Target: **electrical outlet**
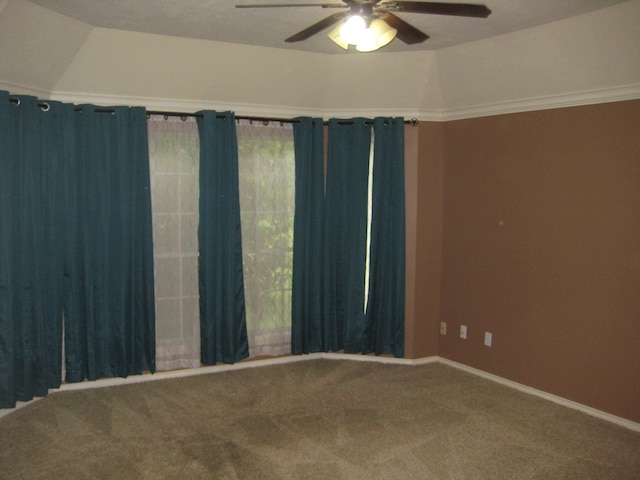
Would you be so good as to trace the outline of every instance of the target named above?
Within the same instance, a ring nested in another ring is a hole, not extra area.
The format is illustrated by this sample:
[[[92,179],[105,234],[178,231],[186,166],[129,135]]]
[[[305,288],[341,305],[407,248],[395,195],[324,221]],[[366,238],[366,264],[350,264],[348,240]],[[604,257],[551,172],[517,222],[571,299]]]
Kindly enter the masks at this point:
[[[486,332],[485,330],[484,341],[484,345],[490,347],[492,346],[492,333],[490,332]]]
[[[447,326],[446,322],[440,322],[440,334],[442,335],[446,335],[447,331]]]
[[[460,338],[465,339],[467,338],[467,326],[465,325],[461,325],[460,328]]]

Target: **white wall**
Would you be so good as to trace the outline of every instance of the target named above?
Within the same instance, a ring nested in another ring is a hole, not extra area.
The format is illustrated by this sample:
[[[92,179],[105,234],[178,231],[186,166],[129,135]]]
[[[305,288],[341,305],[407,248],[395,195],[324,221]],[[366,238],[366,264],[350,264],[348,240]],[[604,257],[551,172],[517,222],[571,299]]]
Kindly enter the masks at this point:
[[[92,30],[91,26],[56,13],[25,1],[8,0],[0,10],[0,86],[5,85],[4,89],[21,93],[50,93],[57,80],[64,72],[77,53]]]
[[[324,105],[327,116],[346,116],[356,112],[368,116],[379,114],[395,115],[400,114],[409,118],[420,117],[428,112],[432,116],[439,113],[444,107],[442,100],[437,73],[437,52],[425,51],[408,53],[389,53],[378,55],[331,55],[325,75],[328,87]]]
[[[600,99],[622,100],[640,97],[640,1],[633,1],[562,21],[438,51],[438,63],[444,101],[450,114],[455,116],[457,110],[479,113],[484,106],[500,110],[501,104],[507,112],[510,107],[529,110],[538,105],[547,107],[564,106],[563,102],[568,101],[572,104]]]
[[[146,103],[171,105],[185,102],[221,108],[228,106],[236,111],[257,109],[314,111],[322,109],[325,88],[324,65],[328,59],[318,54],[306,55],[301,52],[241,45],[96,28],[55,85],[53,93],[59,96],[79,94],[91,96],[97,94],[109,97],[126,97],[130,99],[144,99]]]
[[[25,0],[10,0],[0,12],[0,87],[15,93],[32,93],[68,101],[144,105],[156,109],[193,111],[204,108],[231,109],[240,114],[275,116],[316,115],[324,116],[393,115],[436,120],[640,97],[640,0],[635,0],[567,20],[442,50],[404,53],[394,52],[359,55],[328,55],[95,28],[34,5]]]

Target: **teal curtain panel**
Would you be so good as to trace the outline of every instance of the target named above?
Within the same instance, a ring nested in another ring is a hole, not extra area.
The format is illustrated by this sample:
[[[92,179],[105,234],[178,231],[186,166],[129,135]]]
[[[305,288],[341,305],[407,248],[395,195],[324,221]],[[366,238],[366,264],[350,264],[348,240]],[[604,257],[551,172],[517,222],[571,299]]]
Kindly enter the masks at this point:
[[[364,306],[368,208],[368,187],[371,134],[371,127],[365,119],[359,118],[346,121],[330,119],[328,129],[328,144],[326,182],[326,207],[324,272],[325,278],[325,318],[329,350],[343,350],[347,353],[362,352],[365,326]]]
[[[75,152],[66,161],[66,208],[69,224],[66,230],[65,323],[66,380],[70,382],[117,376],[121,377],[155,370],[155,320],[153,278],[153,248],[146,112],[142,107],[114,107],[111,114],[97,111],[95,106],[83,104],[75,114]]]
[[[249,353],[246,320],[242,255],[242,243],[239,193],[238,152],[235,119],[232,112],[219,113],[205,110],[197,119],[200,138],[200,148],[199,249],[199,273],[201,360],[204,365],[212,365],[220,362],[230,364],[248,357]]]
[[[323,132],[319,121],[302,117],[294,127],[296,166],[296,211],[294,235],[294,269],[292,317],[292,354],[301,354],[315,352],[342,351],[349,353],[404,355],[405,275],[405,255],[404,122],[402,118],[351,119],[347,120],[331,119],[328,123],[327,162],[325,171]]]
[[[329,345],[328,330],[324,322],[323,295],[324,284],[323,269],[324,179],[324,130],[322,118],[297,118],[293,125],[295,153],[295,206],[293,252],[292,315],[291,349],[293,354],[328,351]]]
[[[34,397],[46,395],[49,388],[57,388],[61,382],[63,297],[62,292],[64,250],[62,240],[64,236],[63,187],[63,164],[65,156],[72,148],[71,139],[64,135],[66,118],[74,113],[67,106],[53,101],[41,106],[36,98],[25,96],[11,96],[16,103],[10,103],[8,92],[0,92],[0,360],[0,408],[14,407],[16,401],[28,401]]]
[[[392,354],[396,357],[402,357],[404,353],[405,281],[405,254],[406,248],[405,215],[404,162],[404,120],[400,118],[375,118],[374,123],[374,150],[372,192],[369,291],[366,313],[365,352],[373,352],[377,354]]]
[[[146,114],[144,108],[118,107],[106,110],[12,95],[0,90],[0,408],[12,408],[18,402],[46,395],[49,389],[59,387],[64,363],[68,383],[113,376],[124,376],[155,370],[155,325],[152,248],[151,203],[149,184]]]

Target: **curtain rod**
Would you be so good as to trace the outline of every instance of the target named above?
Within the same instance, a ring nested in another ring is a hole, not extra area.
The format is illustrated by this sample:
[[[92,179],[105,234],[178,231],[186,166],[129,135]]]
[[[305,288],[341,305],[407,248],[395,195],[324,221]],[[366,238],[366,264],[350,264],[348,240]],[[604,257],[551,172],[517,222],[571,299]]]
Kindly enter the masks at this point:
[[[257,121],[265,123],[273,122],[288,123],[299,123],[299,121],[294,119],[278,118],[271,118],[255,116],[235,116],[235,120],[242,120]],[[202,118],[203,114],[197,113],[174,112],[164,111],[157,111],[147,110],[147,115],[169,116],[178,117],[197,117]],[[98,113],[115,113],[114,108],[102,108],[98,107],[93,110]],[[40,102],[36,105],[45,111],[49,110],[50,106],[47,102]],[[419,121],[415,118],[410,119],[403,122],[412,126],[416,126]],[[16,97],[9,97],[9,101],[17,105],[20,105],[20,99]],[[337,122],[342,125],[352,124],[353,122],[347,120],[343,121]],[[82,111],[82,107],[76,107],[75,111],[80,112]],[[374,122],[367,120],[364,124],[371,124]],[[218,118],[224,118],[224,116],[219,115]],[[323,124],[328,124],[328,122],[324,120]]]
[[[300,123],[299,120],[282,118],[273,118],[254,116],[235,116],[235,120],[243,120],[258,121],[267,123],[269,122],[292,123]],[[165,111],[147,111],[148,115],[174,116],[181,117],[202,117],[202,114],[196,113],[165,112]],[[404,120],[404,124],[408,124],[415,127],[418,123],[416,117],[408,120]],[[337,122],[340,124],[351,124],[354,122],[347,120]],[[373,121],[367,120],[364,124],[373,124]],[[327,125],[328,121],[323,121],[323,124]],[[218,116],[218,118],[225,118],[222,116]]]

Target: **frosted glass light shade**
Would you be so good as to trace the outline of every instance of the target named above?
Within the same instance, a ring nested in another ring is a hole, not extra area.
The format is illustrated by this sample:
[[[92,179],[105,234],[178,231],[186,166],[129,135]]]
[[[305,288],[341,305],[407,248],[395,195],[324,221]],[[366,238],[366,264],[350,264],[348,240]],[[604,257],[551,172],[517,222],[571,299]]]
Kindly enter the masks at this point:
[[[333,28],[327,35],[329,38],[342,48],[346,50],[349,48],[349,43],[345,40],[344,40],[340,34],[341,29],[344,25],[344,22],[341,22]]]
[[[361,41],[357,44],[356,49],[361,52],[368,52],[373,51],[385,46],[393,40],[397,34],[397,30],[388,25],[387,23],[380,19],[374,19],[371,23],[365,34],[361,35]]]
[[[368,30],[371,30],[376,40],[377,48],[383,47],[390,43],[396,36],[397,30],[391,26],[381,19],[375,18],[371,23]]]

